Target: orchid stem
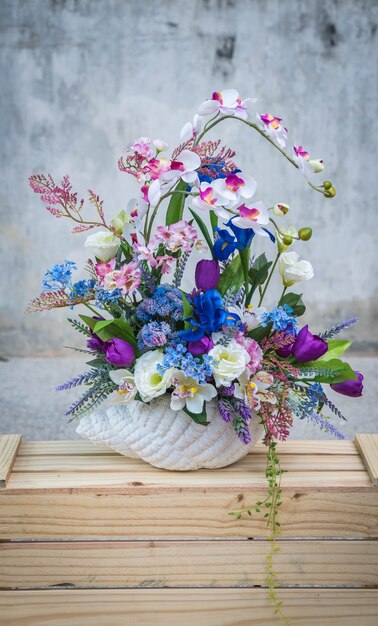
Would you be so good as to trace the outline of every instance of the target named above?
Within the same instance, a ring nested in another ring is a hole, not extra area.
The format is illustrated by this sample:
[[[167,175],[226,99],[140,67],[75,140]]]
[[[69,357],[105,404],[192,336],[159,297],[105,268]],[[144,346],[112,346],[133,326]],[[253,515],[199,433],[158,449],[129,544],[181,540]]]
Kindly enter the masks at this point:
[[[247,299],[248,301],[249,285],[249,265],[250,251],[249,247],[239,251],[239,252],[243,273],[244,277],[245,291],[245,306],[249,305],[248,304]]]
[[[261,306],[262,303],[266,292],[277,264],[281,254],[279,251],[278,253],[272,267],[271,271],[267,280],[265,284],[265,286],[260,297],[260,298],[258,306]]]

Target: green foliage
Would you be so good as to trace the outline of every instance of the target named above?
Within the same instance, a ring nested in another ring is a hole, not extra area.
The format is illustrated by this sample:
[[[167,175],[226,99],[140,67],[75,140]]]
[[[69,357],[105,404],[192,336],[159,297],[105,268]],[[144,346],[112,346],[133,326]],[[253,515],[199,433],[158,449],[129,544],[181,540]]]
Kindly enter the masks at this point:
[[[167,209],[166,218],[166,225],[168,226],[177,222],[181,220],[183,215],[184,206],[186,197],[184,193],[178,193],[172,195]],[[187,185],[184,181],[180,180],[176,187],[174,191],[183,192],[187,190]]]
[[[99,337],[104,341],[107,341],[116,337],[130,343],[137,352],[138,349],[134,333],[129,323],[120,318],[109,320],[102,320],[100,321],[85,315],[80,315],[80,317],[93,331]]]
[[[188,300],[186,296],[183,292],[181,292],[183,303],[183,316],[184,320],[186,319],[184,318],[192,317],[193,313],[192,307]],[[190,325],[191,326],[189,322],[186,321],[184,323],[185,329],[190,328]]]
[[[272,331],[273,325],[274,324],[270,323],[267,326],[263,327],[264,326],[259,326],[252,330],[248,332],[248,336],[258,342],[259,342],[266,337],[268,337]]]
[[[212,255],[213,255],[213,243],[206,225],[199,215],[198,215],[191,209],[189,209],[200,230],[203,235]]]
[[[91,336],[89,331],[87,327],[83,324],[81,324],[78,320],[74,319],[68,318],[68,321],[73,327],[76,330],[80,333],[85,335],[89,337]]]
[[[327,341],[329,347],[327,352],[317,360],[323,362],[328,362],[336,357],[340,356],[350,347],[351,343],[350,341],[338,340],[333,340],[331,339]]]
[[[193,413],[190,411],[185,407],[182,409],[186,414],[192,418],[195,423],[205,426],[206,426],[210,423],[207,421],[206,404],[207,403],[204,403],[204,407],[201,413],[197,414],[198,413]]]
[[[302,294],[290,293],[286,293],[280,300],[279,305],[283,306],[283,305],[287,304],[289,306],[293,309],[293,314],[296,316],[300,316],[304,314],[306,307],[302,300]]]
[[[252,266],[249,270],[249,279],[252,286],[249,297],[250,299],[257,288],[257,287],[262,285],[267,280],[272,262],[267,260],[265,253],[256,258]]]
[[[211,226],[213,230],[218,226],[218,218],[214,211],[211,210],[210,213],[210,220]]]
[[[349,364],[338,359],[331,358],[330,360],[326,361],[319,359],[318,360],[305,363],[295,364],[304,378],[311,378],[311,381],[332,384],[346,381],[347,380],[355,380],[356,376],[353,370]]]
[[[232,288],[237,292],[240,288],[243,282],[243,274],[240,257],[238,254],[226,267],[221,274],[220,279],[218,285],[218,289],[221,295],[225,295],[230,288]]]

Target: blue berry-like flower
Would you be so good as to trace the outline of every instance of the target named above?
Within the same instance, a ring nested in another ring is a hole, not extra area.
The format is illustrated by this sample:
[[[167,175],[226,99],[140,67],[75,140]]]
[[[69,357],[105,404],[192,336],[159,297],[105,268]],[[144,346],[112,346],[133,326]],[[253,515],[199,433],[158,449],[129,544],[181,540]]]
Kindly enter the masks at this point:
[[[263,313],[261,316],[261,326],[265,327],[272,322],[274,330],[284,332],[288,334],[296,335],[298,331],[298,325],[295,317],[293,314],[293,309],[289,305],[285,304],[286,305],[275,307],[271,311]]]
[[[144,300],[140,303],[136,310],[136,314],[139,320],[143,322],[147,322],[151,321],[155,318],[161,319],[172,318],[176,321],[182,320],[183,314],[183,305],[181,293],[179,289],[171,287],[167,285],[160,285],[155,291],[151,297]]]
[[[142,327],[137,336],[138,346],[141,351],[151,348],[162,347],[166,345],[168,341],[172,336],[172,331],[170,325],[165,322],[161,322],[153,321]]]
[[[177,343],[166,348],[162,363],[157,366],[158,373],[162,375],[170,368],[176,368],[182,370],[186,376],[194,378],[200,383],[206,383],[206,378],[212,375],[212,370],[211,366],[214,360],[208,355],[202,355],[201,358],[193,356],[191,353],[187,352],[187,349],[185,345],[181,343]]]
[[[47,270],[42,281],[42,292],[51,291],[55,291],[64,290],[70,283],[73,270],[77,270],[77,266],[75,262],[66,260],[61,264],[55,264]]]
[[[71,287],[71,291],[69,295],[70,298],[84,298],[90,295],[93,290],[96,282],[93,278],[88,280],[82,280],[74,283]]]

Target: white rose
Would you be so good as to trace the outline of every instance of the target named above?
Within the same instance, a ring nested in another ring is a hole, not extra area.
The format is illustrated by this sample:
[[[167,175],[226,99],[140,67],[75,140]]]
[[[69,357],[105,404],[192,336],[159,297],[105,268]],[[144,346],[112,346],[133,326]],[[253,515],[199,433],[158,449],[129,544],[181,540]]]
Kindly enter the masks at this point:
[[[215,362],[212,366],[212,370],[215,382],[217,386],[222,386],[229,387],[233,381],[241,375],[250,360],[250,357],[246,350],[233,339],[227,345],[217,344],[209,351],[209,355],[213,358]]]
[[[281,254],[279,262],[279,270],[285,287],[288,287],[302,280],[310,280],[314,275],[313,268],[310,262],[303,260],[299,260],[299,255],[295,252],[286,252]]]
[[[162,352],[156,350],[150,351],[144,354],[136,360],[134,375],[134,379],[136,387],[143,401],[148,402],[166,392],[167,388],[171,386],[174,369],[170,368],[161,375],[157,370],[157,365],[162,364],[163,360],[163,356]]]
[[[119,246],[119,238],[110,232],[106,231],[99,231],[99,232],[89,235],[84,243],[85,247],[92,248],[93,254],[104,262],[108,262],[110,260],[114,258],[117,253]]]

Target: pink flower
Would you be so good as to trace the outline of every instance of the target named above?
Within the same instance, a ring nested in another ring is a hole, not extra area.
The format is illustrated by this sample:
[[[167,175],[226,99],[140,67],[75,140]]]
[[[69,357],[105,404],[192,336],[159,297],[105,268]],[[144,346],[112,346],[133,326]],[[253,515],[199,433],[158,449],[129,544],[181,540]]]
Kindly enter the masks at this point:
[[[111,262],[106,263],[104,262],[100,262],[96,263],[94,267],[95,269],[96,274],[99,278],[99,285],[103,285],[105,277],[110,273],[114,271],[116,263],[116,259],[115,258],[110,261]]]
[[[285,147],[286,143],[287,135],[287,130],[281,123],[282,119],[274,116],[269,113],[265,114],[257,114],[257,118],[260,124],[263,128],[267,135],[277,142],[281,147]]]
[[[116,287],[122,289],[124,295],[127,295],[129,293],[133,293],[139,288],[140,282],[141,270],[136,262],[130,262],[130,263],[123,265],[121,269],[117,272],[115,272],[115,281]]]
[[[151,241],[149,245],[153,244],[156,247],[160,242],[166,247],[166,249],[172,252],[176,252],[182,249],[186,252],[189,252],[195,244],[197,240],[197,231],[188,223],[184,219],[178,222],[169,226],[158,226],[154,237]]]
[[[236,341],[246,350],[250,357],[250,360],[247,365],[248,368],[252,374],[256,373],[260,367],[262,362],[263,357],[263,353],[258,343],[254,340],[245,336],[240,330],[235,336]]]
[[[151,147],[151,139],[144,137],[140,137],[133,144],[130,149],[140,156],[146,159],[150,159],[153,155]]]
[[[156,259],[156,265],[157,267],[161,267],[162,271],[163,274],[167,274],[172,272],[173,271],[176,260],[174,257],[168,255],[165,255],[161,256],[157,256]]]

